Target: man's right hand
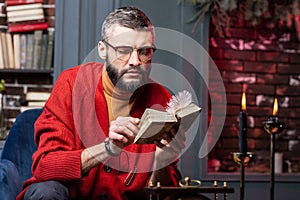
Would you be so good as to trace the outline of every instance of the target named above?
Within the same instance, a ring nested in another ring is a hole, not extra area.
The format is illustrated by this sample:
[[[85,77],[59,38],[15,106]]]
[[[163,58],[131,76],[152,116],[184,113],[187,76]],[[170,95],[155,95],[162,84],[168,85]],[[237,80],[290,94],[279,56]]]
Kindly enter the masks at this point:
[[[117,153],[119,152],[125,147],[131,144],[134,140],[139,130],[138,123],[139,125],[140,120],[139,118],[127,117],[117,117],[117,119],[112,121],[109,130],[109,138],[112,142],[111,149],[113,153]]]

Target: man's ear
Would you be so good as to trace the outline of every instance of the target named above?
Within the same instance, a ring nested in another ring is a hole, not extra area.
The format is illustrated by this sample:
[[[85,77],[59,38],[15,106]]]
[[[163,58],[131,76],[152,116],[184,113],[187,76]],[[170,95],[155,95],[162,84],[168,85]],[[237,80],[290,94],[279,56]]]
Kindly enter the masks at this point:
[[[106,45],[101,41],[99,41],[98,44],[98,53],[101,59],[106,60],[106,56],[107,54],[106,49]]]

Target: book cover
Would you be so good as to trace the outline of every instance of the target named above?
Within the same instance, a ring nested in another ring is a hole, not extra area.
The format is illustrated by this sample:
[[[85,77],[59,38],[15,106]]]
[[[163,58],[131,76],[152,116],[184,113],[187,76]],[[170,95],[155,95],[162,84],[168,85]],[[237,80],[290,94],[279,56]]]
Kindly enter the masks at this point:
[[[3,55],[4,57],[3,53],[3,49],[2,45],[3,47],[1,36],[2,33],[0,31],[0,69],[4,69],[4,59]]]
[[[54,43],[54,29],[49,29],[48,32],[48,38],[47,53],[46,58],[45,65],[44,69],[49,70],[51,70],[52,66],[53,59]]]
[[[4,67],[5,69],[9,68],[8,53],[7,49],[6,34],[5,32],[0,32],[1,40],[1,45],[3,56],[3,61]]]
[[[27,92],[26,97],[25,96],[26,101],[47,101],[51,93],[49,92]]]
[[[13,45],[14,55],[15,69],[19,69],[21,68],[20,65],[20,34],[16,33],[17,34],[13,34]]]
[[[20,67],[21,69],[25,69],[26,67],[26,45],[27,47],[26,42],[26,34],[20,34]]]
[[[33,53],[34,41],[34,37],[33,33],[29,33],[31,34],[26,34],[26,64],[25,69],[32,69],[33,61]]]
[[[44,106],[46,102],[47,101],[29,101],[27,106],[32,107],[44,107]]]
[[[33,9],[42,8],[43,8],[42,3],[36,3],[34,4],[30,4],[18,5],[10,6],[6,6],[6,12],[21,10]]]
[[[8,24],[8,31],[12,33],[19,32],[28,32],[36,30],[46,30],[48,27],[48,23],[46,22],[31,22],[33,23],[28,23],[12,24]]]
[[[34,39],[33,56],[33,64],[32,69],[39,69],[41,64],[41,57],[42,39],[43,31],[41,30],[38,30],[34,31]]]
[[[42,35],[41,56],[40,65],[40,69],[43,70],[45,69],[46,57],[47,53],[48,39],[48,34],[44,34]]]
[[[24,16],[37,15],[44,15],[43,9],[41,8],[37,8],[37,9],[21,10],[19,10],[7,12],[7,18],[20,17]]]
[[[11,33],[7,32],[6,33],[6,37],[7,47],[8,63],[8,68],[13,69],[15,68],[14,57],[13,44],[12,37]]]
[[[24,111],[32,109],[41,108],[40,106],[21,106],[20,108],[20,112],[24,112]]]
[[[135,144],[152,144],[156,141],[160,141],[162,138],[164,133],[169,132],[172,127],[177,128],[181,125],[186,131],[190,127],[201,111],[200,107],[190,101],[191,97],[190,92],[184,91],[178,94],[171,99],[168,105],[167,111],[160,111],[149,108],[146,109],[141,118],[139,126],[140,129],[134,141]]]
[[[26,4],[41,3],[43,3],[44,0],[6,0],[6,5],[9,6],[19,5]]]
[[[33,14],[21,16],[8,17],[7,19],[8,23],[17,23],[17,22],[19,23],[28,21],[32,21],[37,20],[41,21],[45,20],[44,14],[43,13],[41,14]]]

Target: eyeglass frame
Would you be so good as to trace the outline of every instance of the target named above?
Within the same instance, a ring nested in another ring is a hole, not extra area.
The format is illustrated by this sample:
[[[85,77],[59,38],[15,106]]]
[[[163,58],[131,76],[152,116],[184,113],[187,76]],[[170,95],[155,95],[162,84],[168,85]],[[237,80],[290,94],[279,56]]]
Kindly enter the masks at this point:
[[[152,59],[153,55],[153,54],[156,50],[156,47],[154,46],[145,46],[138,48],[134,48],[130,46],[114,46],[110,44],[110,43],[105,40],[102,40],[102,42],[110,47],[115,51],[117,59],[124,61],[128,61],[130,58],[130,57],[134,50],[137,50],[138,56],[138,57],[141,61],[145,63]],[[143,50],[144,49],[151,49],[152,51],[152,56],[147,60],[145,60],[141,59],[140,54],[141,50]],[[126,54],[122,56],[129,56],[128,57],[128,58],[123,60],[123,59],[119,58],[122,57],[117,55],[119,54],[117,53],[121,54],[122,54],[122,53],[118,52],[118,48],[126,48],[131,49],[130,53],[128,55]]]

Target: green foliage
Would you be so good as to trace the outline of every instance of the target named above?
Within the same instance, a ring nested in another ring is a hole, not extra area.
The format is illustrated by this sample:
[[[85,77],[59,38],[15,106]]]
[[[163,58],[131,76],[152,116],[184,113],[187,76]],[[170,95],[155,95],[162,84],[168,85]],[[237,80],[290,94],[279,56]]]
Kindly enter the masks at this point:
[[[285,26],[290,27],[294,26],[298,34],[298,38],[300,41],[300,18],[299,16],[300,0],[234,0],[178,0],[178,4],[189,3],[195,7],[197,11],[196,14],[187,22],[195,22],[195,24],[192,31],[194,31],[196,27],[206,13],[210,13],[212,22],[215,26],[218,33],[222,36],[226,35],[226,31],[229,26],[230,20],[230,13],[234,11],[236,13],[242,15],[244,19],[248,21],[254,26],[259,25],[260,23],[268,21],[270,23],[277,24],[280,26]]]
[[[0,93],[2,93],[5,89],[5,80],[3,79],[1,79],[0,84]]]

